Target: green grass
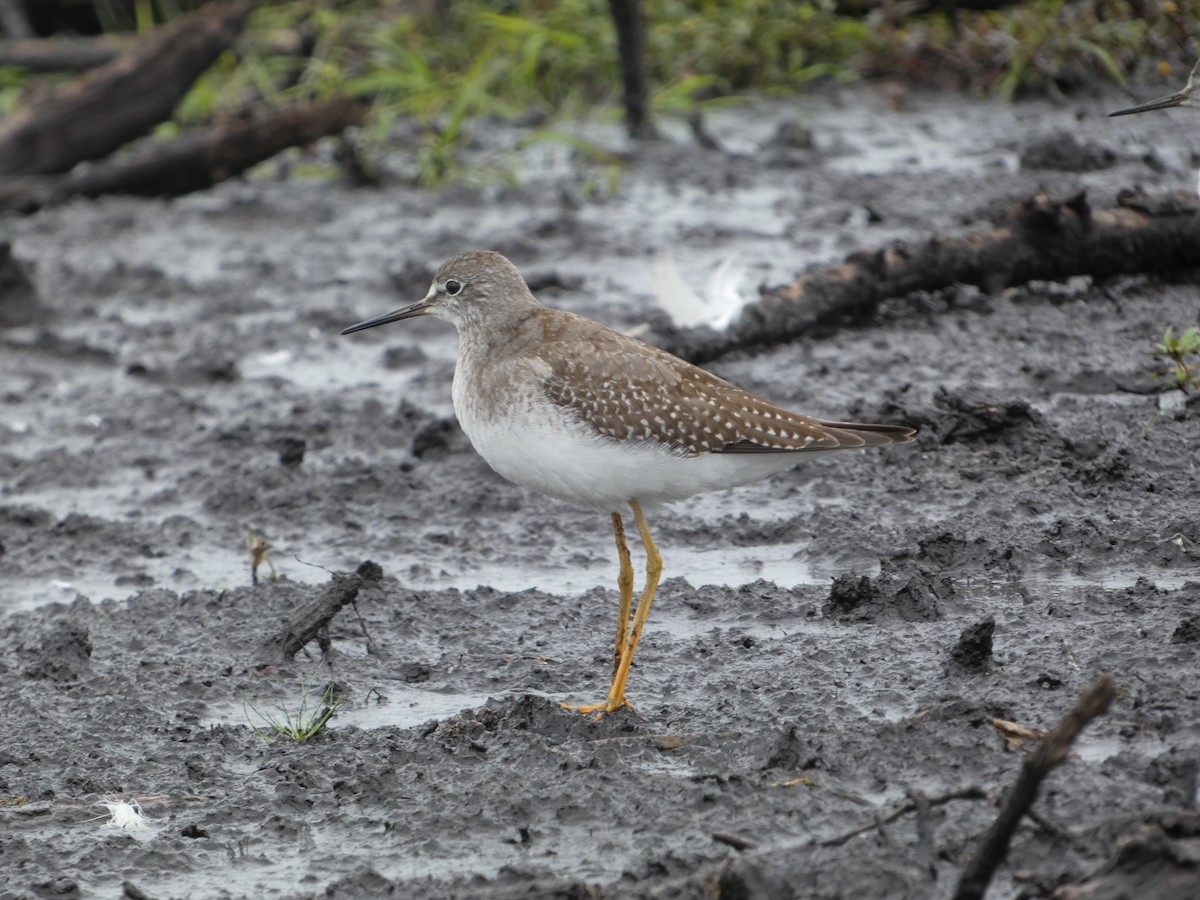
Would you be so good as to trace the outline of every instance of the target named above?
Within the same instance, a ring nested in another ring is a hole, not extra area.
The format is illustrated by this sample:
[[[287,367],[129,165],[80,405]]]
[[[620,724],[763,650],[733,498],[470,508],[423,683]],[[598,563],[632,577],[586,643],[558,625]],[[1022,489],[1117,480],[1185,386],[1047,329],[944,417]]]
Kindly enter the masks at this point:
[[[280,736],[296,742],[303,742],[311,739],[322,732],[338,708],[345,700],[345,696],[335,696],[335,685],[330,683],[314,702],[313,683],[322,666],[318,666],[303,686],[298,706],[292,711],[279,704],[274,711],[262,712],[243,695],[243,707],[248,721],[257,734],[268,743],[273,743]],[[251,713],[269,730],[265,731],[254,724]]]

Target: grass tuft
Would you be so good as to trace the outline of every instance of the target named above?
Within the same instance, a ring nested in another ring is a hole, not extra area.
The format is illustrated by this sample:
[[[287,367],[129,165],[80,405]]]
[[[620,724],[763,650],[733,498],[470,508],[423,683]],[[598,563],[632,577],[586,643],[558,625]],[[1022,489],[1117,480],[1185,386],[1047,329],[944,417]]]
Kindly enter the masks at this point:
[[[318,666],[303,686],[298,708],[292,711],[280,705],[272,712],[263,713],[243,695],[243,706],[247,720],[258,735],[270,745],[280,736],[296,742],[306,742],[322,732],[336,711],[345,700],[344,696],[336,695],[336,686],[331,682],[314,702],[313,683],[321,667]],[[251,712],[270,730],[262,730],[253,723]]]

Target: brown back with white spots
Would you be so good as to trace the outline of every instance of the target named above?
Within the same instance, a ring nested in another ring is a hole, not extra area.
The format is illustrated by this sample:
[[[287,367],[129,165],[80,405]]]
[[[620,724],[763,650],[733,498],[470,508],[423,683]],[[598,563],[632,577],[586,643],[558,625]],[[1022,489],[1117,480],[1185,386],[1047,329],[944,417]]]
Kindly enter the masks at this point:
[[[682,456],[694,456],[707,452],[736,453],[816,451],[909,442],[915,430],[902,426],[823,422],[784,410],[670,354],[588,320],[560,310],[548,310],[542,321],[544,339],[528,349],[548,365],[552,373],[542,385],[550,400],[574,412],[600,434],[621,441],[644,441],[661,444]]]

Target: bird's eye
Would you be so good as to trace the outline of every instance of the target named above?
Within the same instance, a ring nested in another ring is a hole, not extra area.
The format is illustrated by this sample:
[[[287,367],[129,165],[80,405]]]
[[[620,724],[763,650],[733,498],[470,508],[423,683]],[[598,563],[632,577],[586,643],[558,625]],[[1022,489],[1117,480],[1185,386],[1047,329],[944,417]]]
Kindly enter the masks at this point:
[[[452,296],[459,294],[463,287],[462,283],[456,280],[451,279],[446,282],[445,287],[446,293]]]

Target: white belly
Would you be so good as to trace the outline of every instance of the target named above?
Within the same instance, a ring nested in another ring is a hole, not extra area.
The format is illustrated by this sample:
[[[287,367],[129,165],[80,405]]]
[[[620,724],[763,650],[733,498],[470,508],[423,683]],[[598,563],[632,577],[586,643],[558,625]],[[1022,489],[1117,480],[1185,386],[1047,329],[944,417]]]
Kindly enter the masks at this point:
[[[673,502],[701,493],[750,483],[794,465],[799,460],[792,453],[729,454],[706,453],[693,457],[676,456],[662,446],[646,442],[623,444],[596,435],[556,406],[539,406],[534,416],[529,409],[509,408],[503,417],[480,417],[474,404],[461,402],[456,389],[455,406],[461,425],[476,449],[496,472],[513,482],[580,507],[613,512],[625,511],[629,500],[636,498],[643,507]]]

